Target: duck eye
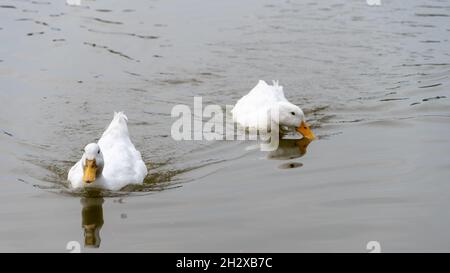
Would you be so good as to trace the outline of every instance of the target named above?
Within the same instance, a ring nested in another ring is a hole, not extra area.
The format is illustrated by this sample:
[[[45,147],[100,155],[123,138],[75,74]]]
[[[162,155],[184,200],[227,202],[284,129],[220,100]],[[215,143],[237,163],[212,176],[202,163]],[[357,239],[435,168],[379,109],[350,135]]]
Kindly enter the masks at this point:
[[[100,150],[98,150],[98,154],[100,154]]]
[[[295,112],[291,112],[292,115],[295,115]]]

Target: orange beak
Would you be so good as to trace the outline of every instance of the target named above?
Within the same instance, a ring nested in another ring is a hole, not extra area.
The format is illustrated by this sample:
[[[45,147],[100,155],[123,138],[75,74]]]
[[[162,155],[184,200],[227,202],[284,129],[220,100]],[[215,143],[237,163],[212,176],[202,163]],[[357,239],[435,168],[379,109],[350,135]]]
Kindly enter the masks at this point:
[[[310,140],[314,140],[315,139],[315,135],[314,134],[310,128],[308,124],[303,121],[302,121],[299,127],[296,128],[296,131],[303,135],[306,138]]]
[[[95,159],[93,160],[86,160],[83,172],[83,181],[86,183],[91,183],[95,181],[96,179],[97,168]]]

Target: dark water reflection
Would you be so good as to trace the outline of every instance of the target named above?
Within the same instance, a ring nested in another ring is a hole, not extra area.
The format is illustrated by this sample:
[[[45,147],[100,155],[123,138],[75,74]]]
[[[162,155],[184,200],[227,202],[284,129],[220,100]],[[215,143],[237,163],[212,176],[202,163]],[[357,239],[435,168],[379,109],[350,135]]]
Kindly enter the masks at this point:
[[[84,247],[99,248],[101,243],[100,231],[104,223],[103,214],[103,206],[104,198],[81,198],[80,202],[82,206],[82,209],[81,213],[82,217],[82,227],[84,231]]]
[[[268,153],[267,159],[288,160],[298,158],[303,156],[306,154],[308,146],[312,141],[306,138],[300,139],[281,139],[279,144],[277,150]]]

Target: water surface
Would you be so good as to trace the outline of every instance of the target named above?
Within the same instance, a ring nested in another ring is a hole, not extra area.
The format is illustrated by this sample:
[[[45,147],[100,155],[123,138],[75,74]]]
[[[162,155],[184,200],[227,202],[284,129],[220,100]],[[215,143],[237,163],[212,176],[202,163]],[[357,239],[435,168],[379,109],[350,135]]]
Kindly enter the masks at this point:
[[[363,1],[205,1],[84,1],[80,7],[69,7],[62,1],[4,0],[0,6],[0,155],[1,208],[0,251],[66,251],[67,242],[75,240],[82,244],[82,251],[154,251],[351,251],[364,252],[367,241],[379,241],[383,251],[449,251],[450,163],[449,149],[450,95],[450,3],[446,1],[383,1],[381,7],[369,6]],[[232,105],[260,80],[279,79],[289,99],[303,108],[319,139],[307,144],[293,140],[283,141],[278,151],[268,153],[254,149],[255,143],[243,141],[174,141],[170,135],[172,107],[177,104],[193,105],[193,96],[202,96],[204,104]],[[121,110],[128,114],[130,133],[151,172],[145,185],[118,193],[107,193],[102,197],[70,191],[65,180],[68,168],[79,159],[83,146],[97,139],[112,118],[112,112]]]

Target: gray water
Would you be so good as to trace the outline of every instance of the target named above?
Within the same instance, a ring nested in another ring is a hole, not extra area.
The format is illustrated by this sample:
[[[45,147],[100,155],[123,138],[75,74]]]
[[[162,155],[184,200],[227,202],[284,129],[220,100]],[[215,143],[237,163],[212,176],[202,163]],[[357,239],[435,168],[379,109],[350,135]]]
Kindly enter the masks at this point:
[[[367,252],[366,242],[378,241],[385,252],[450,251],[450,140],[450,78],[450,1],[382,1],[382,6],[368,6],[363,0],[343,1],[236,1],[181,0],[82,1],[82,7],[69,7],[61,0],[3,0],[0,5],[0,165],[0,251],[66,252],[67,241],[81,242],[83,252],[243,251],[336,252]],[[283,141],[278,151],[270,153],[251,148],[256,144],[250,141],[174,141],[170,135],[172,107],[178,104],[193,105],[193,96],[202,96],[204,104],[232,105],[260,80],[280,79],[288,99],[302,107],[318,138],[310,144],[289,140]],[[127,114],[132,139],[151,171],[143,186],[97,197],[71,191],[65,178],[71,165],[79,159],[83,146],[97,139],[111,120],[113,112],[121,110]]]

